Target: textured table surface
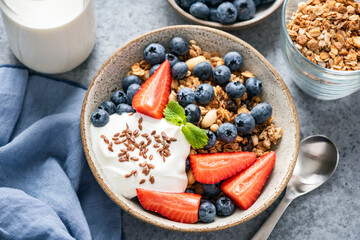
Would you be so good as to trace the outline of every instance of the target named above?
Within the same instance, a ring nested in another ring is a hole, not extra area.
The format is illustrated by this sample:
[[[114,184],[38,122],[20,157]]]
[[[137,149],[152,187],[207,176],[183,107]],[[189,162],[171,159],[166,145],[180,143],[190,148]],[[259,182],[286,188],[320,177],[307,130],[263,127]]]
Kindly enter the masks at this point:
[[[279,9],[272,16],[262,23],[249,29],[232,33],[249,43],[267,58],[284,79],[291,92],[297,107],[300,120],[301,138],[314,134],[323,134],[329,136],[338,146],[340,153],[340,162],[337,170],[331,179],[319,189],[297,199],[293,202],[284,214],[275,228],[269,239],[360,239],[360,233],[360,149],[360,91],[342,99],[334,101],[320,101],[310,97],[297,88],[290,79],[292,72],[285,66],[280,47],[279,29],[281,13]],[[127,42],[136,37],[151,30],[171,25],[190,24],[174,12],[169,6],[165,0],[109,0],[105,1],[95,0],[97,23],[97,42],[94,50],[89,58],[81,65],[72,71],[56,76],[89,85],[96,71],[113,52]],[[254,219],[236,227],[218,232],[198,234],[175,232],[159,228],[140,221],[125,213],[123,215],[123,227],[126,239],[250,239],[276,206],[277,200],[270,208]],[[0,27],[0,64],[19,64],[10,50],[2,21]]]

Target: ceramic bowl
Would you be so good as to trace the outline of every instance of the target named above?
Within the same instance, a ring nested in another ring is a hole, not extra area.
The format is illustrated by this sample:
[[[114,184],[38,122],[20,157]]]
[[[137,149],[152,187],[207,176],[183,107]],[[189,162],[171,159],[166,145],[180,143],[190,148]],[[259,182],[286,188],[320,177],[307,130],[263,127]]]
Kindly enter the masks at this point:
[[[222,31],[206,27],[184,25],[167,27],[145,34],[126,44],[114,53],[103,65],[98,71],[89,87],[84,100],[81,117],[81,133],[85,154],[93,174],[100,185],[109,197],[124,210],[143,221],[168,229],[181,231],[198,232],[203,232],[219,230],[234,226],[249,220],[262,212],[275,201],[286,185],[292,173],[297,158],[299,143],[299,125],[297,113],[294,103],[289,91],[280,76],[264,57],[252,47],[240,39]],[[90,115],[104,100],[108,100],[111,93],[115,90],[121,89],[121,81],[127,74],[132,64],[143,59],[143,50],[149,43],[158,42],[167,46],[170,39],[176,36],[180,36],[188,40],[194,39],[206,51],[217,51],[223,56],[229,51],[239,51],[244,57],[244,63],[243,68],[252,72],[263,82],[263,90],[262,99],[273,106],[273,115],[275,119],[275,123],[283,128],[283,136],[274,149],[276,151],[277,159],[275,166],[257,201],[246,211],[237,208],[231,216],[223,218],[216,218],[214,222],[207,224],[202,223],[188,224],[175,222],[143,209],[136,201],[128,200],[118,193],[114,192],[98,163],[91,146],[90,131]]]
[[[192,22],[196,24],[203,25],[220,29],[228,31],[244,29],[255,25],[259,23],[264,20],[277,10],[282,4],[284,0],[275,0],[272,4],[261,5],[257,7],[256,12],[254,18],[245,21],[237,22],[236,23],[227,25],[215,22],[203,20],[195,17],[190,14],[184,10],[176,4],[175,0],[167,0],[170,6],[179,14],[183,17]]]

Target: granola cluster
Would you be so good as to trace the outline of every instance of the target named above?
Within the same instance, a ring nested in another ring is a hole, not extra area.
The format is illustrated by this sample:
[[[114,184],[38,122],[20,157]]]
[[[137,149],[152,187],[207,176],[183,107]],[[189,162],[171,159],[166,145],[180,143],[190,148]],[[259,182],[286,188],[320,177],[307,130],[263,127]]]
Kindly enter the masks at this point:
[[[360,4],[353,0],[308,0],[310,1],[298,3],[298,10],[293,15],[291,21],[287,24],[288,33],[298,50],[307,58],[311,61],[320,66],[331,69],[344,71],[355,70],[360,70],[360,37],[359,22]]]

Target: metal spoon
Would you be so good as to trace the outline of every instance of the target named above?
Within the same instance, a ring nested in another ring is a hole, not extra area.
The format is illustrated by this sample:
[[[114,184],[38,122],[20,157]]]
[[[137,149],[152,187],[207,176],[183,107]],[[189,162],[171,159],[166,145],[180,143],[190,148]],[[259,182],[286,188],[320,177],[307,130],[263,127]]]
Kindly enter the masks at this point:
[[[293,174],[287,186],[286,193],[274,211],[253,237],[252,240],[263,240],[267,239],[285,210],[294,199],[311,191],[323,184],[332,176],[338,164],[339,154],[336,145],[331,140],[324,136],[318,135],[306,137],[301,143],[299,154],[294,170]]]

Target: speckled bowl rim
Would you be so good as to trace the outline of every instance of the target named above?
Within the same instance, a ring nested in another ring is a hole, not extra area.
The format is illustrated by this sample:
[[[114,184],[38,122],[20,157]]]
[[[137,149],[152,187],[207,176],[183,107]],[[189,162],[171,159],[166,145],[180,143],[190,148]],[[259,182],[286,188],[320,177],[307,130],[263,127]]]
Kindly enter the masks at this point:
[[[289,90],[281,77],[267,60],[255,49],[247,43],[240,39],[228,33],[215,29],[203,26],[185,25],[178,25],[176,26],[164,27],[150,32],[140,36],[121,47],[109,58],[106,61],[100,68],[94,77],[87,91],[85,96],[81,113],[80,127],[83,146],[86,158],[90,168],[94,176],[101,187],[109,197],[113,201],[122,208],[126,212],[143,221],[165,229],[186,232],[209,232],[223,230],[243,223],[253,218],[258,215],[271,205],[279,196],[281,194],[290,178],[294,169],[299,148],[300,138],[299,120],[295,104]],[[259,208],[250,215],[241,220],[220,226],[213,227],[195,228],[197,229],[191,228],[192,224],[188,224],[190,227],[179,228],[174,225],[165,224],[140,214],[134,210],[116,196],[105,183],[96,168],[90,156],[85,134],[85,111],[87,104],[88,95],[94,84],[95,80],[102,71],[119,52],[143,38],[169,29],[193,29],[211,32],[220,35],[244,46],[251,51],[262,61],[281,84],[282,88],[284,91],[289,102],[295,122],[296,130],[295,139],[296,137],[296,148],[293,155],[292,164],[288,166],[286,176],[283,180],[279,189],[274,193],[272,198],[266,202]]]
[[[230,30],[228,31],[235,30],[245,29],[247,28],[255,25],[263,21],[269,17],[271,15],[283,4],[284,0],[275,0],[275,2],[273,2],[271,6],[264,11],[264,15],[262,17],[258,18],[255,17],[249,20],[243,21],[228,25],[223,24],[199,19],[193,16],[189,13],[184,10],[176,4],[175,0],[167,0],[167,1],[172,8],[180,15],[186,19],[194,23],[202,25],[216,28],[224,30]]]

